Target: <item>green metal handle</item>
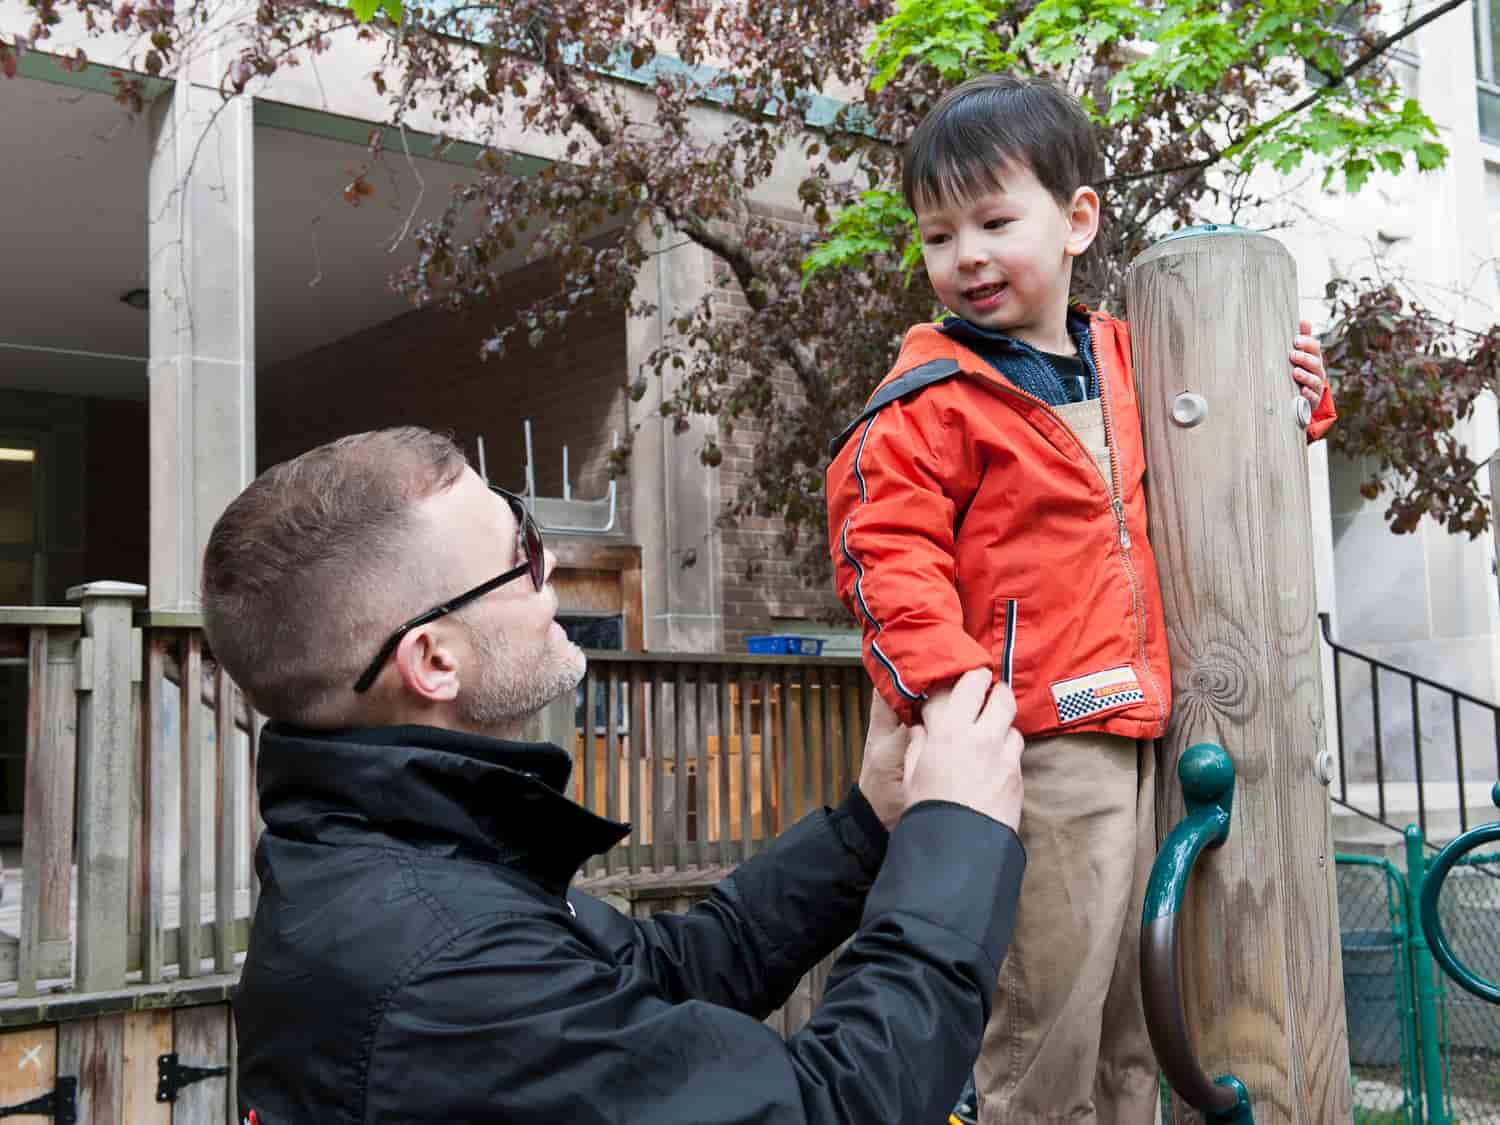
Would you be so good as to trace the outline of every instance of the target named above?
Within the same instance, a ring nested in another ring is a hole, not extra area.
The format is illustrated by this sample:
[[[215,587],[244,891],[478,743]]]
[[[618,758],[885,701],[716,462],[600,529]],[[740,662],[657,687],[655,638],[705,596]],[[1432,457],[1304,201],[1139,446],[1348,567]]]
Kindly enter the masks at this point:
[[[1456,983],[1469,992],[1493,1003],[1500,1004],[1500,985],[1481,978],[1456,959],[1444,933],[1438,911],[1438,902],[1443,884],[1452,868],[1462,856],[1487,843],[1500,842],[1500,822],[1473,828],[1450,842],[1431,863],[1422,886],[1420,901],[1420,921],[1430,951],[1441,966]],[[1500,809],[1500,781],[1491,791],[1492,802]]]
[[[1228,1074],[1211,1081],[1197,1061],[1187,1029],[1180,986],[1179,957],[1179,912],[1193,865],[1204,848],[1218,848],[1229,836],[1235,771],[1229,755],[1215,743],[1199,743],[1185,751],[1178,762],[1178,772],[1188,813],[1169,835],[1152,868],[1143,909],[1141,960],[1144,1007],[1152,1046],[1167,1079],[1176,1094],[1194,1108],[1203,1112],[1208,1125],[1254,1125],[1248,1092],[1239,1080]]]

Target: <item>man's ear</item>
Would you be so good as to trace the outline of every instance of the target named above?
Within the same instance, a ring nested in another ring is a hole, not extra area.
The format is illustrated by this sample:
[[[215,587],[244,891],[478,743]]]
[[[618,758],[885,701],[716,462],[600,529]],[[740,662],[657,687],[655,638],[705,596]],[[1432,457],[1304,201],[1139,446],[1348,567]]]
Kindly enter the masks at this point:
[[[450,702],[457,696],[460,685],[458,652],[455,647],[456,636],[454,629],[442,627],[442,623],[433,623],[413,630],[404,636],[398,645],[392,659],[398,671],[404,691],[426,703]]]
[[[1098,234],[1100,215],[1100,202],[1097,192],[1091,187],[1084,185],[1076,190],[1070,203],[1064,207],[1064,215],[1070,227],[1065,249],[1069,256],[1076,257],[1085,252]]]

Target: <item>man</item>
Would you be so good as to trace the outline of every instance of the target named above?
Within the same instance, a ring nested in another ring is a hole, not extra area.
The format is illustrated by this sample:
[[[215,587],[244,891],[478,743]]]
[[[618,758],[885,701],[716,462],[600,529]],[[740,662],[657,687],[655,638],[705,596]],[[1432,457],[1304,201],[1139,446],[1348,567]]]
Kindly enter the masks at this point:
[[[551,555],[518,497],[487,487],[447,438],[411,427],[345,437],[266,472],[229,506],[211,534],[204,563],[204,620],[212,651],[258,709],[270,717],[259,748],[258,783],[265,828],[255,862],[263,887],[235,1007],[240,1115],[261,1125],[392,1122],[703,1125],[743,1122],[940,1123],[979,1046],[1025,861],[1014,832],[1022,796],[1012,695],[978,671],[926,705],[924,725],[907,734],[883,709],[874,714],[859,781],[839,809],[810,815],[728,878],[692,912],[634,921],[568,885],[581,864],[628,833],[563,797],[571,760],[562,748],[515,741],[526,717],[579,682],[585,661],[556,624]],[[803,973],[853,935],[808,1026],[786,1042],[759,1021],[784,1002]]]

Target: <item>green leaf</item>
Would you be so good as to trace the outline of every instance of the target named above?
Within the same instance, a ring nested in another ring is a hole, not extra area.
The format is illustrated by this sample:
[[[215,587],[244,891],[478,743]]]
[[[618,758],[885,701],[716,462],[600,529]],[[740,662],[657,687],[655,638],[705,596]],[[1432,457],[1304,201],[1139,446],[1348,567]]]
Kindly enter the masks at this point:
[[[383,0],[348,0],[350,9],[360,22],[369,22],[382,6]]]
[[[1346,190],[1351,194],[1357,193],[1362,187],[1374,170],[1373,162],[1362,158],[1345,161],[1342,170],[1344,175]]]
[[[1415,147],[1414,152],[1418,167],[1424,171],[1430,171],[1441,167],[1446,161],[1448,154],[1448,150],[1444,145],[1434,142],[1422,142]]]

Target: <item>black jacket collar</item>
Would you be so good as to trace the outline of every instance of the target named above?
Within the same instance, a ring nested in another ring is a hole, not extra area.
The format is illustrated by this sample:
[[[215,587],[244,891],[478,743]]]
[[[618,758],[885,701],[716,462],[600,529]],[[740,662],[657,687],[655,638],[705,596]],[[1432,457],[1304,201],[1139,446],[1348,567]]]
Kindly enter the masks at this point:
[[[551,744],[506,741],[424,726],[406,726],[315,733],[273,721],[261,733],[256,780],[266,828],[285,838],[330,844],[416,847],[426,852],[517,865],[561,891],[588,857],[606,851],[629,833],[629,826],[601,818],[563,795],[573,765],[569,753]]]

